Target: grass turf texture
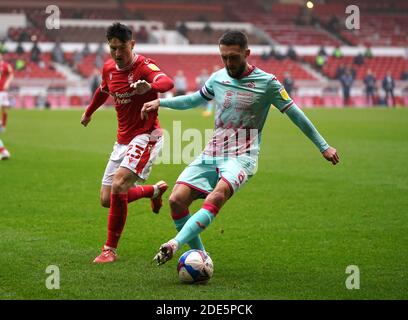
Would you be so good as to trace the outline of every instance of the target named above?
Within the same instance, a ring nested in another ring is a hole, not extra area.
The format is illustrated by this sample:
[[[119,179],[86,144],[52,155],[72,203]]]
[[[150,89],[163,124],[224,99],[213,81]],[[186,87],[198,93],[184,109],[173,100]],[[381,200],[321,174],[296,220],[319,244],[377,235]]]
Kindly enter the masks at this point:
[[[92,260],[99,253],[106,236],[107,210],[99,206],[100,181],[115,138],[116,122],[113,110],[98,110],[87,129],[79,125],[81,111],[34,111],[14,110],[10,112],[8,131],[0,136],[12,154],[11,161],[0,161],[0,299],[407,299],[408,231],[407,225],[408,189],[406,160],[408,156],[408,110],[364,109],[330,110],[305,110],[327,141],[338,149],[342,161],[336,167],[325,161],[309,140],[284,116],[272,110],[265,126],[258,172],[241,191],[228,202],[202,238],[215,264],[214,278],[205,286],[181,285],[176,274],[176,260],[188,247],[183,247],[172,261],[159,268],[150,261],[161,244],[175,235],[167,201],[170,192],[166,193],[161,213],[156,216],[151,213],[148,198],[130,204],[127,223],[119,247],[119,262],[109,265],[92,265]],[[171,132],[172,120],[180,120],[183,128],[211,128],[213,119],[201,117],[201,110],[180,111],[162,110],[160,115],[162,126]],[[164,179],[172,186],[185,165],[161,165],[154,166],[149,183]],[[45,286],[47,265],[58,265],[61,275],[60,290],[48,290]],[[360,269],[360,290],[347,290],[345,286],[347,265],[357,265]],[[192,206],[192,211],[199,208],[200,202]]]

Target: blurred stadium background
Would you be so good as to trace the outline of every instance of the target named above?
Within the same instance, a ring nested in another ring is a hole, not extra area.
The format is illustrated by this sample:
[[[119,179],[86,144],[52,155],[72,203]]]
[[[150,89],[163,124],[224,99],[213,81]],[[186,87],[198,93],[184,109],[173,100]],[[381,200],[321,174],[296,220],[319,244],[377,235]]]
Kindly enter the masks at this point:
[[[301,107],[344,107],[340,77],[343,71],[349,68],[354,78],[349,105],[355,107],[365,107],[369,105],[365,93],[364,78],[370,69],[378,81],[373,104],[383,106],[392,105],[385,98],[382,81],[388,71],[395,80],[395,104],[408,107],[408,2],[391,0],[383,1],[360,0],[356,3],[360,10],[360,29],[350,30],[345,27],[346,14],[344,9],[353,2],[346,0],[313,0],[313,8],[308,8],[305,0],[253,0],[249,5],[247,0],[165,0],[137,1],[125,0],[89,1],[71,0],[56,0],[51,3],[59,8],[60,16],[60,29],[47,29],[46,22],[51,13],[46,12],[49,1],[29,0],[15,1],[1,0],[0,5],[0,50],[15,69],[15,78],[9,91],[14,108],[30,109],[48,107],[54,109],[86,106],[98,81],[99,73],[104,60],[108,58],[108,49],[105,43],[105,28],[114,21],[120,21],[133,27],[137,43],[135,51],[155,59],[162,69],[174,78],[181,69],[186,79],[188,91],[196,90],[197,84],[196,79],[205,68],[209,74],[222,63],[218,55],[217,40],[222,33],[229,29],[245,30],[249,37],[252,55],[249,61],[264,70],[275,74],[281,82],[290,77],[294,80],[291,94]],[[324,50],[326,55],[319,56]]]

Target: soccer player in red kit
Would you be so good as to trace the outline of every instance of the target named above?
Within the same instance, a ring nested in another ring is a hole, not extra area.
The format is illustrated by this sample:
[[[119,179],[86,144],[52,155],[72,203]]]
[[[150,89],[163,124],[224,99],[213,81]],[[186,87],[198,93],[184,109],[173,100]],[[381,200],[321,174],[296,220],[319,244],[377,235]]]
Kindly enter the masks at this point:
[[[173,81],[161,71],[154,61],[134,53],[133,48],[135,44],[130,28],[120,23],[115,23],[107,29],[106,37],[110,48],[111,59],[105,62],[103,69],[101,86],[95,91],[92,101],[81,118],[81,124],[87,126],[91,120],[92,115],[107,99],[110,94],[114,99],[118,122],[117,140],[115,143],[102,180],[101,195],[101,205],[109,208],[107,240],[100,255],[95,258],[94,263],[105,263],[114,262],[117,258],[116,249],[125,224],[127,215],[128,203],[141,198],[151,198],[151,205],[153,213],[158,213],[162,205],[162,196],[168,187],[165,181],[161,181],[153,185],[134,185],[137,181],[142,182],[146,181],[150,173],[152,164],[162,147],[163,140],[157,113],[145,120],[140,119],[142,104],[158,97],[158,92],[165,92],[173,88]]]
[[[14,77],[13,74],[13,70],[12,66],[3,59],[3,56],[0,52],[0,110],[1,114],[0,123],[0,133],[4,131],[6,127],[7,121],[7,110],[10,106],[7,90],[9,89],[10,84]],[[10,154],[6,148],[4,147],[3,143],[0,138],[0,160],[4,160],[9,158]]]

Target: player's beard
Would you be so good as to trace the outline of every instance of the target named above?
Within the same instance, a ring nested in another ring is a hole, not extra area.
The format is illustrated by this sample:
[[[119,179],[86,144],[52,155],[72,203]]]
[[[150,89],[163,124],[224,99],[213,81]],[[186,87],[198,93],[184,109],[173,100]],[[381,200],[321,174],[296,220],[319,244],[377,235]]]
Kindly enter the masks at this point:
[[[239,68],[233,71],[231,71],[228,67],[226,68],[228,73],[230,77],[237,79],[239,79],[245,71],[247,63],[243,63]]]

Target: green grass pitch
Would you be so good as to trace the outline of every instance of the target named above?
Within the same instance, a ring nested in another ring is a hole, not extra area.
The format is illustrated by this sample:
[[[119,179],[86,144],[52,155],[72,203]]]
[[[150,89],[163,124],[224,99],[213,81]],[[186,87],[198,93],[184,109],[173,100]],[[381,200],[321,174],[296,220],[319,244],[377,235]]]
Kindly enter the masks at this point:
[[[215,275],[207,285],[194,286],[180,284],[176,271],[177,258],[188,246],[179,251],[176,258],[159,268],[150,261],[161,244],[175,235],[167,201],[170,192],[166,193],[164,207],[159,215],[151,214],[149,199],[144,199],[130,204],[127,223],[119,247],[119,261],[111,265],[92,265],[92,260],[100,251],[106,236],[107,210],[99,205],[100,181],[115,138],[116,122],[114,110],[98,110],[88,128],[83,128],[79,123],[82,111],[34,111],[10,110],[8,131],[0,136],[12,154],[11,160],[0,162],[0,299],[408,299],[408,293],[408,109],[314,109],[305,111],[329,143],[338,148],[341,164],[334,166],[324,160],[312,143],[284,116],[275,110],[271,111],[264,129],[258,173],[226,205],[202,237],[215,265]],[[201,110],[180,111],[162,110],[160,116],[162,126],[171,132],[173,119],[181,121],[183,129],[193,127],[201,129],[212,128],[213,119],[201,117]],[[149,183],[164,179],[172,186],[185,164],[154,165]],[[360,272],[360,290],[348,290],[345,285],[348,265],[358,265]],[[45,270],[51,264],[60,268],[60,290],[48,290],[45,285],[48,275]],[[191,210],[198,209],[201,202],[197,202]]]

